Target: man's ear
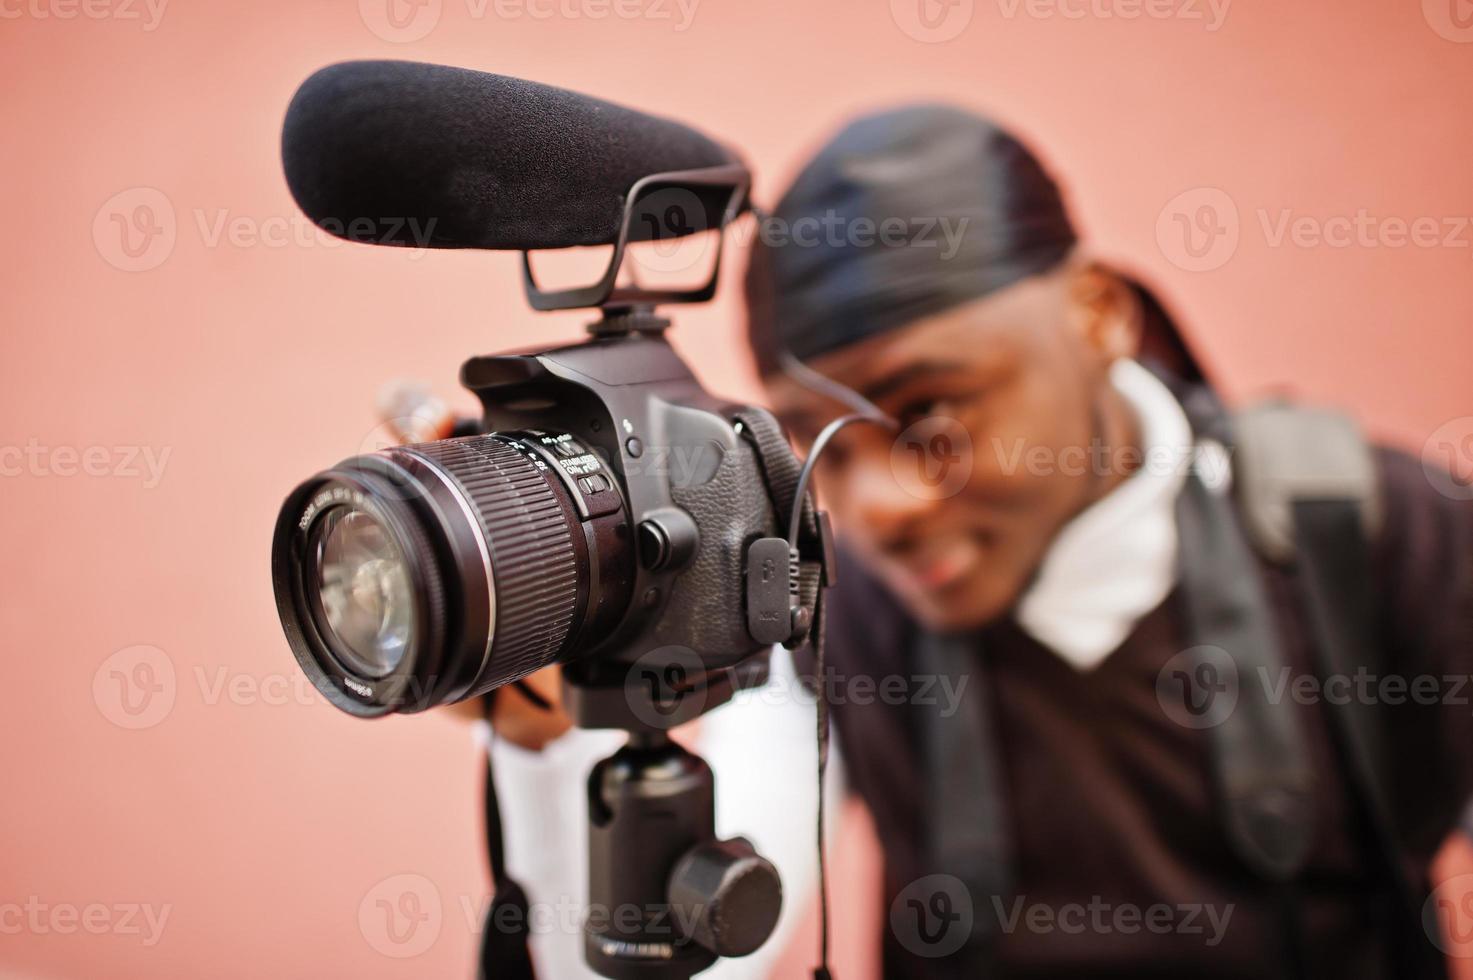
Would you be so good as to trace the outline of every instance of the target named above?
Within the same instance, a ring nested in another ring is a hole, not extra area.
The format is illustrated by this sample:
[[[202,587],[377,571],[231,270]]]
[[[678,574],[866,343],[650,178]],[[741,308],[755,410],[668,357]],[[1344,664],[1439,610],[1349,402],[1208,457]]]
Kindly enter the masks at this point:
[[[1070,270],[1067,286],[1071,320],[1087,345],[1107,364],[1122,357],[1136,357],[1140,347],[1143,315],[1140,302],[1134,290],[1119,276],[1098,262],[1088,261]]]

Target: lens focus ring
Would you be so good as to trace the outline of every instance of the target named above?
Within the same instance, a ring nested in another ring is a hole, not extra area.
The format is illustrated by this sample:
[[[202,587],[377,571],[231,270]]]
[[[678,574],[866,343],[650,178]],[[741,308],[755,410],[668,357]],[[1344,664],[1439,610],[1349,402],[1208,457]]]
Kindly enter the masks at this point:
[[[490,553],[494,585],[495,618],[491,644],[492,658],[472,693],[521,677],[551,662],[565,644],[577,618],[580,592],[578,553],[573,516],[549,481],[554,479],[517,448],[494,436],[476,436],[415,445],[408,450],[424,457],[457,483],[474,512]]]

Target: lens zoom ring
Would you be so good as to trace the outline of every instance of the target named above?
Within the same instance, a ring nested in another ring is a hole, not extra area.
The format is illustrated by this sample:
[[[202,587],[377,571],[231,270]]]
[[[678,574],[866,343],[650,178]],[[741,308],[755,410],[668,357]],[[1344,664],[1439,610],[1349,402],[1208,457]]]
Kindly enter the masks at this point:
[[[493,654],[485,679],[505,683],[550,663],[566,641],[573,626],[578,590],[577,560],[568,519],[545,475],[524,454],[492,436],[474,436],[414,446],[415,450],[434,461],[458,483],[478,515],[491,554],[496,606]]]

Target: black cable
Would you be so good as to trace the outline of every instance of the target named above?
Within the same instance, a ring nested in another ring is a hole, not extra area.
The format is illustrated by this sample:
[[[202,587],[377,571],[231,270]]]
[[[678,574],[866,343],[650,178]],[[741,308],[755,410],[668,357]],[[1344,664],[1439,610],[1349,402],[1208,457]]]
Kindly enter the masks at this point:
[[[778,359],[783,372],[797,383],[804,387],[850,408],[854,414],[868,416],[892,425],[896,421],[864,396],[845,385],[830,378],[807,365],[788,350],[779,352]]]
[[[825,611],[821,591],[815,607],[814,638],[815,660],[818,685],[817,714],[818,777],[817,800],[817,837],[820,913],[820,962],[814,971],[814,980],[832,980],[829,964],[830,929],[827,878],[825,830],[826,803],[825,782],[829,752],[829,708],[824,680],[824,649]]]
[[[858,422],[869,422],[893,430],[898,428],[898,424],[888,416],[867,414],[850,414],[838,418],[827,424],[817,437],[800,473],[790,516],[788,539],[789,550],[796,550],[801,525],[802,505],[816,462],[823,450],[838,431],[850,424]]]
[[[825,679],[824,641],[825,637],[825,611],[821,585],[815,602],[812,641],[815,659],[817,691],[816,713],[818,758],[817,775],[817,848],[820,912],[820,961],[813,974],[814,980],[833,980],[828,964],[830,933],[825,831],[826,815],[825,781],[830,747],[829,709]],[[869,410],[836,418],[825,426],[816,439],[799,475],[790,516],[788,543],[790,551],[796,553],[807,489],[818,458],[834,436],[847,425],[858,422],[870,422],[894,430],[899,424],[854,394]]]

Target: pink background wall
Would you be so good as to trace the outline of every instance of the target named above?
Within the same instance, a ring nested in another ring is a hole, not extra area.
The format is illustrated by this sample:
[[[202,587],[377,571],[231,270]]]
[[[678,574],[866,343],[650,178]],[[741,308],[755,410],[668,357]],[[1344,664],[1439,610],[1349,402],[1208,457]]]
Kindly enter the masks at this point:
[[[1417,450],[1444,423],[1472,432],[1473,308],[1473,127],[1473,31],[1458,28],[1451,1],[1232,3],[1219,23],[1205,0],[1166,5],[1167,18],[1130,17],[1132,0],[958,0],[941,42],[917,40],[916,0],[700,0],[688,24],[674,0],[627,2],[645,17],[592,19],[600,0],[562,0],[537,20],[521,4],[426,0],[409,43],[385,41],[384,0],[171,1],[158,19],[138,0],[0,0],[3,334],[0,343],[0,454],[0,518],[0,631],[9,699],[0,719],[0,905],[44,905],[39,930],[0,915],[0,974],[28,977],[419,977],[468,975],[474,940],[461,904],[483,894],[474,750],[463,728],[439,716],[363,724],[326,707],[299,679],[272,609],[267,559],[271,525],[282,496],[301,477],[356,450],[371,433],[373,391],[389,376],[420,376],[449,392],[465,355],[577,335],[580,317],[538,317],[524,308],[511,255],[422,255],[277,237],[297,216],[279,171],[278,126],[294,86],[318,66],[349,57],[397,57],[465,65],[563,85],[700,123],[748,152],[764,200],[846,113],[898,99],[941,96],[990,110],[1032,137],[1065,178],[1092,246],[1159,280],[1234,395],[1278,385],[1355,408],[1374,430]],[[425,876],[444,902],[438,938],[415,959],[381,956],[359,927],[360,902],[388,875]],[[735,262],[719,303],[683,314],[674,339],[714,388],[753,391],[739,343]],[[1284,210],[1316,227],[1363,210],[1381,232],[1344,248],[1273,236]],[[1205,204],[1227,234],[1201,259],[1184,250],[1173,213],[1195,217]],[[112,217],[132,218],[145,203],[164,234],[130,259]],[[170,906],[161,940],[128,932],[115,905]],[[857,902],[840,902],[850,979],[870,937]],[[1435,244],[1406,244],[1392,221],[1437,220]],[[95,902],[92,934],[68,916]]]

